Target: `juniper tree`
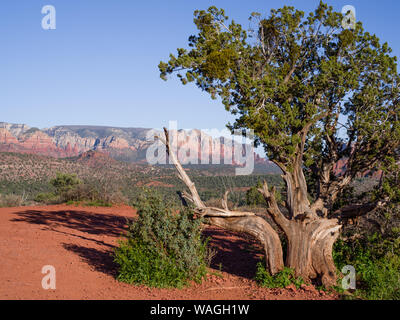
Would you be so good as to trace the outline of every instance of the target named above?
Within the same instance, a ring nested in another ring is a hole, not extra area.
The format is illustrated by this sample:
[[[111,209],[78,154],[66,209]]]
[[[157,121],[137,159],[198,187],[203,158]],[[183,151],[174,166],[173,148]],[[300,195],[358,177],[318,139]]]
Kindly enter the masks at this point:
[[[353,29],[344,29],[342,25],[343,15],[321,1],[314,12],[307,14],[288,6],[273,11],[266,17],[252,12],[250,19],[252,27],[247,30],[226,16],[224,10],[212,7],[194,12],[194,21],[199,32],[188,39],[188,49],[178,48],[176,55],[171,54],[168,62],[159,63],[160,77],[165,80],[169,74],[176,74],[183,84],[192,83],[210,94],[213,99],[219,98],[227,110],[236,116],[235,122],[227,125],[231,129],[253,129],[256,137],[256,145],[262,145],[269,159],[281,169],[287,192],[285,208],[279,206],[275,198],[275,190],[268,187],[266,183],[259,190],[268,202],[266,212],[286,235],[288,242],[286,260],[284,264],[281,244],[277,233],[265,219],[252,213],[231,211],[224,202],[223,209],[206,207],[198,196],[195,186],[173,156],[180,176],[191,192],[185,196],[193,201],[199,213],[208,218],[209,223],[233,230],[244,231],[257,237],[265,247],[267,269],[273,274],[282,269],[284,265],[295,269],[297,275],[307,280],[319,277],[325,285],[336,284],[336,271],[332,256],[332,247],[346,218],[367,213],[389,202],[392,191],[381,189],[370,203],[355,203],[345,206],[337,206],[343,192],[357,176],[371,170],[382,170],[383,174],[380,186],[387,186],[385,176],[397,168],[396,162],[400,139],[399,77],[396,60],[386,42],[382,44],[376,36],[364,31],[362,23],[357,21]],[[346,163],[340,173],[332,171],[340,159]],[[306,176],[314,181],[307,184]],[[168,132],[164,142],[168,145]],[[308,185],[315,188],[310,191]]]

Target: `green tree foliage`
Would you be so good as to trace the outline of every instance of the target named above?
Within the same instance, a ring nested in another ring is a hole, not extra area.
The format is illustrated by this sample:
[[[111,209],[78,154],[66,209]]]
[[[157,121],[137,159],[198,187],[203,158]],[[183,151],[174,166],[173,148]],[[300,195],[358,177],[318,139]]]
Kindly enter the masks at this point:
[[[337,194],[344,185],[358,174],[374,168],[384,169],[394,162],[396,149],[400,141],[400,127],[399,80],[396,59],[387,43],[381,44],[378,38],[363,29],[361,22],[357,22],[354,30],[343,29],[341,25],[343,15],[333,11],[332,7],[321,2],[316,10],[308,15],[290,6],[271,11],[269,17],[264,18],[258,13],[252,13],[250,19],[254,26],[246,31],[241,25],[229,20],[224,10],[211,7],[206,11],[202,10],[194,11],[194,21],[199,33],[189,38],[189,49],[179,48],[176,55],[171,54],[168,62],[160,62],[159,67],[161,79],[166,79],[169,74],[175,73],[183,84],[192,82],[215,98],[219,97],[227,110],[237,116],[236,121],[228,126],[232,129],[253,129],[258,142],[263,145],[268,157],[286,171],[292,171],[301,156],[304,170],[313,172],[313,178],[317,180],[315,198],[319,198],[321,190],[329,188],[328,194]],[[337,160],[347,157],[348,161],[344,174],[326,179],[326,168],[331,167]]]
[[[188,280],[200,281],[206,273],[207,247],[201,236],[201,219],[194,219],[192,211],[185,207],[179,207],[164,199],[154,190],[146,190],[139,198],[135,205],[139,218],[129,226],[129,232],[125,241],[121,241],[119,246],[115,251],[115,261],[119,266],[118,279],[125,282],[143,284],[155,287],[180,287],[187,284]]]
[[[57,173],[56,177],[50,181],[50,184],[55,188],[57,196],[58,195],[62,195],[70,191],[76,187],[78,185],[82,182],[78,179],[76,174],[61,173]]]
[[[239,24],[227,17],[224,10],[215,7],[194,11],[194,20],[198,33],[189,37],[188,48],[177,48],[177,54],[171,54],[169,60],[159,64],[160,76],[165,81],[170,74],[176,74],[183,84],[192,83],[215,99],[219,98],[227,110],[235,116],[235,122],[227,125],[231,129],[254,129],[256,144],[263,146],[267,156],[282,170],[286,186],[288,221],[282,218],[282,213],[269,197],[270,211],[274,210],[275,222],[286,228],[286,236],[295,239],[302,229],[295,219],[300,218],[316,223],[346,224],[349,218],[366,214],[384,206],[395,209],[400,198],[399,168],[400,160],[400,79],[397,69],[397,59],[387,43],[381,43],[378,37],[364,30],[361,22],[357,22],[352,30],[342,28],[343,15],[321,1],[316,10],[307,14],[290,6],[271,10],[267,18],[256,12],[250,15],[251,27],[247,31]],[[369,194],[368,203],[360,203],[361,199],[346,199],[352,182],[367,172],[379,171],[383,173],[381,180]],[[292,252],[293,268],[304,263],[320,268],[318,259],[308,255],[309,261],[298,261]],[[335,166],[340,161],[346,161],[341,172],[335,172]],[[330,250],[325,250],[324,255],[330,255]],[[329,239],[324,239],[330,249]],[[332,272],[324,275],[326,280]]]
[[[340,240],[335,244],[334,253],[335,262],[340,269],[344,266],[349,264],[355,267],[357,280],[355,296],[375,300],[400,300],[400,230],[395,230],[389,234],[381,235],[377,233],[354,240]]]
[[[256,186],[252,186],[246,193],[246,204],[251,206],[255,206],[263,204],[265,204],[265,199],[262,195],[257,189],[262,187],[262,185],[260,181]]]

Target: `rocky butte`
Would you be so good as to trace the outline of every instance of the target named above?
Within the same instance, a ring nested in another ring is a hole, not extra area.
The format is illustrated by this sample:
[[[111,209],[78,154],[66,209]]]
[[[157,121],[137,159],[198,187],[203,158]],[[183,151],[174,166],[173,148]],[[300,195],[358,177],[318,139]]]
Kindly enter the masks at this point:
[[[92,150],[106,154],[110,157],[115,159],[129,162],[146,163],[146,151],[153,142],[148,140],[147,135],[151,129],[143,128],[123,128],[100,126],[56,126],[44,129],[32,128],[24,124],[12,124],[4,122],[0,122],[0,152],[12,152],[37,154],[59,158],[70,157],[74,157]],[[179,130],[176,132],[179,137],[180,144],[185,143],[189,144],[191,150],[199,149],[199,156],[201,155],[200,146],[209,143],[208,156],[211,164],[212,159],[220,159],[218,163],[224,164],[224,152],[232,153],[233,148],[231,139],[214,138],[201,132],[200,130],[193,130],[189,131]],[[267,160],[255,154],[255,162],[259,164],[266,164],[273,167]],[[185,137],[190,135],[195,136],[195,139],[186,139]],[[204,140],[199,141],[201,133]],[[200,157],[198,163],[202,163]]]

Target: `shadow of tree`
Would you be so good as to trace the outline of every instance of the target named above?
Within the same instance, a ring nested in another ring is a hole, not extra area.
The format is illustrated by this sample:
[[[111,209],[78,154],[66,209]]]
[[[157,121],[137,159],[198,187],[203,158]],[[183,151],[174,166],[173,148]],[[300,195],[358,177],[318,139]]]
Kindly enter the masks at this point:
[[[65,227],[80,231],[88,234],[99,235],[119,236],[124,232],[129,221],[127,218],[110,214],[100,214],[84,211],[71,210],[49,211],[27,210],[19,212],[14,213],[19,217],[10,220],[14,222],[23,222],[48,226],[53,228],[60,227]]]
[[[117,265],[114,261],[113,254],[113,250],[101,250],[73,244],[69,244],[63,243],[63,247],[67,250],[75,253],[82,258],[84,262],[85,262],[95,270],[101,272],[102,272],[115,278],[117,275]]]
[[[111,214],[100,214],[86,211],[72,210],[44,211],[34,210],[27,210],[16,212],[17,217],[11,220],[14,222],[22,222],[47,226],[50,231],[67,234],[96,243],[96,245],[105,246],[109,248],[102,250],[90,247],[73,244],[63,244],[64,248],[79,255],[85,262],[96,270],[115,277],[117,273],[117,265],[113,262],[112,251],[113,246],[98,240],[90,238],[90,235],[105,235],[118,237],[125,233],[129,220],[125,217],[118,216]],[[228,231],[223,229],[212,227],[207,227],[203,232],[204,237],[210,237],[209,245],[217,252],[211,263],[211,268],[219,270],[222,265],[222,271],[235,275],[250,279],[254,278],[257,263],[263,256],[263,250],[260,244],[253,238],[247,235]],[[78,235],[56,229],[60,227],[64,227],[79,231],[88,235]]]
[[[206,228],[203,232],[204,237],[210,237],[209,245],[217,252],[211,263],[211,268],[218,270],[222,267],[222,271],[245,278],[252,279],[254,278],[256,271],[256,264],[264,257],[263,248],[254,238],[246,234],[242,234],[213,227],[211,228]]]

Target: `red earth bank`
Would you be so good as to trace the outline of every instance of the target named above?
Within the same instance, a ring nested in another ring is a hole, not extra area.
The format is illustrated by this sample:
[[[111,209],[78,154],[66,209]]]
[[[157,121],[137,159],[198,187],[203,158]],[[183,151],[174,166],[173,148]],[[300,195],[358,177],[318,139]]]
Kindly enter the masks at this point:
[[[212,272],[202,284],[194,284],[184,289],[157,289],[121,283],[115,280],[116,268],[111,254],[127,225],[127,219],[134,217],[135,212],[131,207],[95,208],[59,205],[55,206],[0,208],[0,255],[1,259],[0,270],[0,299],[126,299],[143,300],[162,299],[203,300],[256,299],[260,300],[291,299],[337,299],[336,295],[323,293],[310,286],[304,286],[298,290],[293,287],[282,289],[271,289],[259,288],[253,280],[256,264],[261,255],[261,248],[254,240],[246,236],[216,228],[208,228],[204,231],[212,238],[211,244],[217,251],[210,271]],[[53,265],[56,271],[56,289],[43,290],[41,283],[44,276],[41,271],[44,265]]]

